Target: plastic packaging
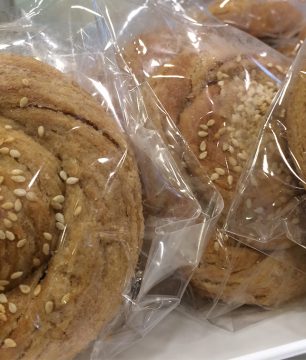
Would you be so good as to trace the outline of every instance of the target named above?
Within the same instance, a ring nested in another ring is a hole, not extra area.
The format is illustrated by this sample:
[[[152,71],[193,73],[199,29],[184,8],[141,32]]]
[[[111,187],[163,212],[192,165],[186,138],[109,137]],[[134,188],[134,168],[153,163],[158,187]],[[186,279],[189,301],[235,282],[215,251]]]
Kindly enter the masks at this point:
[[[285,268],[278,276],[279,269],[272,258],[265,256],[263,252],[281,251],[288,247],[288,239],[264,243],[256,250],[241,243],[224,232],[223,225],[235,191],[235,187],[251,155],[264,122],[266,113],[284,78],[289,65],[288,59],[256,39],[239,30],[216,21],[208,16],[204,22],[198,22],[197,8],[202,15],[202,6],[197,7],[197,2],[157,1],[146,2],[133,0],[122,10],[109,3],[107,9],[100,8],[101,13],[108,14],[112,22],[111,28],[118,45],[118,57],[123,59],[122,68],[129,68],[140,84],[148,83],[172,120],[177,133],[181,133],[199,160],[202,168],[209,176],[223,196],[225,207],[219,222],[217,231],[213,233],[201,259],[200,264],[193,276],[184,301],[185,309],[199,319],[208,318],[216,322],[222,321],[221,316],[244,304],[271,307],[278,303],[277,293],[268,291],[272,281],[283,281]],[[169,118],[152,117],[171,148],[172,144],[172,133],[168,134]],[[276,277],[263,284],[259,281],[270,274],[273,268]],[[247,285],[250,277],[255,274],[248,293],[242,291]],[[145,101],[150,103],[152,96],[144,94]],[[295,292],[288,291],[287,297],[295,298]],[[257,314],[259,309],[255,306],[251,311]],[[245,311],[245,323],[249,319]],[[289,272],[285,275],[290,278]]]
[[[130,346],[144,335],[178,305],[191,274],[198,262],[206,239],[222,208],[222,202],[218,193],[202,174],[193,174],[177,160],[184,156],[190,165],[195,161],[181,137],[174,131],[171,152],[149,117],[140,92],[131,75],[118,67],[111,32],[105,20],[97,11],[96,3],[87,1],[33,1],[16,1],[21,16],[10,22],[0,24],[1,132],[1,160],[8,173],[1,174],[1,212],[5,228],[1,224],[0,257],[1,290],[0,299],[0,359],[49,360],[70,359],[88,346],[86,353],[80,354],[80,358],[107,359]],[[149,113],[165,116],[153,96]],[[49,64],[67,75],[67,79],[44,63]],[[199,201],[192,190],[202,194]],[[78,88],[74,82],[79,83],[88,93]]]
[[[277,292],[279,303],[289,292],[296,293],[296,297],[305,295],[305,285],[306,281],[305,272],[305,223],[303,219],[305,210],[305,194],[304,151],[302,142],[305,124],[303,111],[305,104],[304,93],[305,81],[304,77],[306,53],[304,45],[288,74],[284,84],[274,103],[273,107],[268,115],[257,145],[257,149],[240,183],[227,220],[226,230],[239,238],[240,242],[249,244],[256,249],[268,249],[270,243],[275,242],[281,238],[286,240],[286,246],[277,251],[263,251],[278,262],[279,272],[284,272],[283,282],[273,285]],[[256,198],[254,203],[254,192],[256,192]]]

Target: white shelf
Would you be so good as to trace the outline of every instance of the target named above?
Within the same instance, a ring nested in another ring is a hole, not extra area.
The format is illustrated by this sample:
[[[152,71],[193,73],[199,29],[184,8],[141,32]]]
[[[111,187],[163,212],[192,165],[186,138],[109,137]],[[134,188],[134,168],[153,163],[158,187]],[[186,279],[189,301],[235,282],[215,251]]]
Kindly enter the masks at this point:
[[[306,313],[291,311],[286,313],[257,323],[235,332],[230,332],[214,326],[208,323],[203,324],[194,321],[176,312],[172,313],[161,323],[144,339],[122,354],[115,358],[115,360],[237,360],[279,360],[306,353]]]

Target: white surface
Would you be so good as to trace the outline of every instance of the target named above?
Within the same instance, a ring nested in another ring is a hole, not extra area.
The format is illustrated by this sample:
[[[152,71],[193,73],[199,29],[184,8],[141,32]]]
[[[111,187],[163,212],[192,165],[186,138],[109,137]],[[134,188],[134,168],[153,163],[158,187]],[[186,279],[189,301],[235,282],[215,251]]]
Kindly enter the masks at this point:
[[[306,353],[306,313],[289,312],[283,315],[259,322],[241,330],[232,333],[214,326],[208,323],[204,324],[191,320],[183,315],[173,312],[145,338],[133,347],[116,358],[115,360],[208,360],[279,360],[301,354]]]

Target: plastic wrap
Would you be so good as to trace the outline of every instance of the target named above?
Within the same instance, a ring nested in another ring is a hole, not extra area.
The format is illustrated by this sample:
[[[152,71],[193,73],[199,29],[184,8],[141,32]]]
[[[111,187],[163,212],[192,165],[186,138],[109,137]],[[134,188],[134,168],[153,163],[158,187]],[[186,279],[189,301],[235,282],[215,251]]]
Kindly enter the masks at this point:
[[[219,317],[243,304],[268,307],[276,305],[278,301],[276,293],[267,291],[273,280],[262,285],[260,279],[270,274],[269,267],[275,267],[275,278],[281,281],[283,273],[278,274],[272,258],[265,256],[262,251],[271,252],[286,249],[288,245],[288,239],[264,243],[256,251],[249,246],[242,246],[237,239],[224,232],[224,222],[235,192],[235,188],[252,152],[264,122],[266,113],[284,78],[289,65],[288,60],[268,46],[238,29],[216,22],[208,16],[204,22],[198,22],[203,9],[195,2],[157,1],[130,1],[122,11],[110,2],[105,10],[102,5],[99,11],[109,16],[113,33],[118,45],[118,56],[123,62],[122,67],[130,69],[140,84],[148,83],[167,112],[164,117],[152,117],[170,148],[172,147],[173,133],[168,134],[169,124],[183,136],[200,162],[200,168],[206,172],[223,196],[225,207],[218,224],[218,229],[211,237],[192,279],[184,300],[185,309],[199,319],[210,319],[217,322]],[[245,286],[252,274],[256,274],[249,293],[239,291]],[[144,94],[144,99],[147,103],[151,101],[152,96]],[[289,292],[288,297],[294,297],[294,293]],[[254,313],[258,312],[256,307],[251,309]],[[262,262],[263,266],[256,266]]]
[[[273,106],[267,117],[263,130],[260,135],[256,151],[238,187],[236,196],[228,216],[226,229],[244,244],[249,244],[255,249],[260,249],[272,259],[278,272],[282,277],[277,281],[272,268],[268,274],[271,281],[271,291],[274,291],[277,299],[276,305],[294,299],[299,299],[305,295],[306,284],[305,269],[305,223],[304,219],[305,209],[305,174],[304,170],[305,160],[305,154],[303,142],[305,123],[304,119],[305,99],[304,91],[305,85],[305,68],[306,50],[304,45],[288,74],[285,82],[275,101]],[[284,245],[279,249],[273,251],[269,250],[269,244],[277,243],[280,239],[285,240]],[[252,276],[245,284],[245,288],[240,289],[240,293],[246,293],[252,281]],[[294,295],[291,299],[290,294]]]
[[[131,75],[117,66],[116,51],[108,25],[97,11],[96,3],[87,1],[34,1],[16,1],[20,15],[14,20],[0,24],[0,92],[1,168],[0,287],[0,359],[49,360],[71,359],[87,347],[79,359],[107,359],[137,341],[178,305],[191,274],[198,262],[206,239],[222,208],[222,202],[216,190],[201,173],[194,174],[178,160],[184,156],[191,165],[195,160],[182,139],[174,130],[171,152],[148,114],[140,91]],[[163,116],[164,112],[153,96],[149,113]]]

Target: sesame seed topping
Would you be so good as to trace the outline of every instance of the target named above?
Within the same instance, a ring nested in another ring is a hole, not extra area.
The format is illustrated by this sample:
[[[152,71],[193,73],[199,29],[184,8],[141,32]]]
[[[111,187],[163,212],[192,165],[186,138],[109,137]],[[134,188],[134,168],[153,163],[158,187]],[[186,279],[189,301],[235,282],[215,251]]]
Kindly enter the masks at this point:
[[[79,182],[79,178],[73,177],[69,177],[66,181],[67,184],[69,185],[73,185]]]
[[[52,201],[60,203],[63,203],[65,199],[63,195],[58,195],[54,197],[53,197]]]
[[[9,148],[5,147],[1,147],[3,148],[0,148],[0,153],[3,154],[8,154],[9,152]]]
[[[223,152],[224,151],[227,151],[229,148],[229,144],[225,143],[224,143],[222,147]]]
[[[41,262],[40,263],[40,259],[37,258],[33,258],[33,262],[32,260],[34,266],[36,266],[36,267],[40,266]]]
[[[0,284],[1,286],[5,286],[9,284],[9,281],[5,280],[0,280]]]
[[[203,137],[203,138],[208,136],[208,132],[203,131],[199,131],[198,134],[199,137]]]
[[[9,219],[5,218],[4,217],[3,222],[6,228],[11,228],[13,225],[11,221]]]
[[[14,208],[16,212],[19,212],[22,208],[22,204],[20,200],[21,199],[16,199],[15,203],[14,204]]]
[[[3,141],[6,143],[10,143],[14,141],[16,139],[14,137],[10,136],[8,137]]]
[[[3,304],[7,303],[8,302],[7,298],[5,294],[1,293],[0,296],[0,303]]]
[[[232,155],[234,152],[235,151],[233,146],[231,145],[229,145],[228,150]]]
[[[43,246],[42,251],[44,255],[48,256],[50,252],[50,245],[48,243],[44,243]]]
[[[2,348],[14,348],[18,345],[16,343],[13,339],[9,338],[6,338],[3,343]]]
[[[13,127],[10,125],[6,125],[3,127],[7,130],[11,130]]]
[[[218,251],[220,246],[218,242],[219,241],[214,241],[214,250],[217,251]]]
[[[21,248],[26,244],[27,240],[26,239],[22,239],[18,241],[17,244],[17,248]]]
[[[59,203],[57,202],[53,202],[52,201],[51,206],[54,210],[62,210],[63,206]]]
[[[33,202],[38,200],[36,195],[35,193],[30,191],[31,192],[26,193],[26,199]]]
[[[234,171],[238,173],[241,173],[242,171],[242,167],[240,166],[234,166]]]
[[[35,288],[33,294],[35,295],[33,296],[38,296],[40,294],[41,290],[41,286],[39,283]]]
[[[203,140],[200,144],[200,151],[202,152],[206,150],[207,146],[205,140]]]
[[[45,130],[43,126],[39,126],[38,129],[38,135],[39,137],[43,137],[45,133]]]
[[[12,175],[22,175],[23,174],[23,170],[19,169],[13,169],[11,172]]]
[[[11,241],[14,241],[15,240],[15,236],[14,233],[13,233],[10,231],[5,231],[6,238]]]
[[[236,166],[237,164],[237,160],[235,158],[231,157],[229,157],[228,160],[229,164],[233,166]]]
[[[16,189],[13,191],[15,195],[19,197],[23,197],[26,196],[26,190],[19,188],[20,189]]]
[[[201,152],[199,156],[200,161],[201,160],[204,160],[207,156],[208,152],[207,154],[207,151],[203,151],[205,152]]]
[[[55,219],[59,222],[63,223],[65,222],[64,215],[61,213],[56,213],[55,215]]]
[[[82,207],[81,206],[77,206],[75,210],[74,211],[74,216],[78,216],[81,212],[82,211]]]
[[[256,208],[254,211],[256,214],[263,214],[264,213],[264,209],[261,207]]]
[[[6,317],[5,313],[0,313],[0,320],[4,322],[8,321],[7,320],[7,315]]]
[[[12,280],[17,279],[21,277],[22,277],[23,273],[22,271],[17,271],[19,272],[14,272],[13,275],[12,273],[10,277]]]
[[[232,187],[233,181],[233,176],[232,175],[228,175],[227,180],[227,181],[230,187],[231,185]]]
[[[208,126],[204,124],[201,124],[199,127],[204,130],[208,130]]]
[[[236,139],[232,138],[234,139],[231,139],[232,144],[236,147],[239,147],[239,143]]]
[[[214,125],[215,124],[215,120],[214,119],[210,119],[207,123],[207,126],[210,127]]]
[[[3,230],[0,230],[0,239],[3,240],[6,238],[5,233]]]
[[[223,176],[221,175],[225,175],[225,170],[221,168],[215,168],[215,172],[220,175]]]
[[[20,103],[19,104],[21,108],[22,108],[28,105],[28,98],[26,97],[24,97],[20,99]]]
[[[57,229],[63,231],[65,229],[65,225],[64,224],[60,222],[56,222],[55,226],[56,226]]]
[[[13,314],[15,314],[17,311],[17,306],[13,303],[9,303],[8,305],[9,311]]]
[[[1,205],[1,209],[2,208],[6,210],[9,210],[13,208],[14,206],[15,205],[11,202],[5,202],[5,203]]]
[[[8,217],[11,221],[16,222],[18,219],[17,215],[14,213],[10,211],[8,213]]]
[[[10,156],[13,158],[19,158],[21,155],[19,151],[15,149],[11,149],[9,152]]]
[[[297,225],[295,224],[299,224],[300,221],[299,218],[296,218],[292,219],[292,224]]]
[[[26,178],[23,176],[12,176],[11,178],[14,182],[18,183],[22,183],[26,181]]]
[[[19,288],[20,290],[23,294],[27,294],[30,293],[31,289],[28,285],[21,284],[20,286],[19,284]]]
[[[217,173],[213,173],[211,176],[211,180],[214,181],[218,179],[219,179],[219,174]]]
[[[224,81],[222,80],[220,81],[218,81],[218,84],[221,88],[224,84]]]
[[[46,302],[45,306],[45,310],[46,314],[48,314],[52,313],[52,312],[54,308],[54,303],[51,301],[47,301],[49,302]]]
[[[63,170],[62,171],[61,170],[59,174],[62,180],[66,181],[68,177],[66,172]]]
[[[51,241],[52,239],[52,235],[50,233],[46,232],[44,232],[43,235],[46,240]]]
[[[67,304],[70,300],[70,295],[71,297],[70,293],[68,293],[64,295],[61,299],[61,303],[63,304]]]
[[[246,201],[246,207],[249,209],[253,208],[252,207],[252,200],[248,198]]]
[[[28,86],[30,85],[30,83],[28,79],[25,78],[23,79],[22,80],[23,85]]]

